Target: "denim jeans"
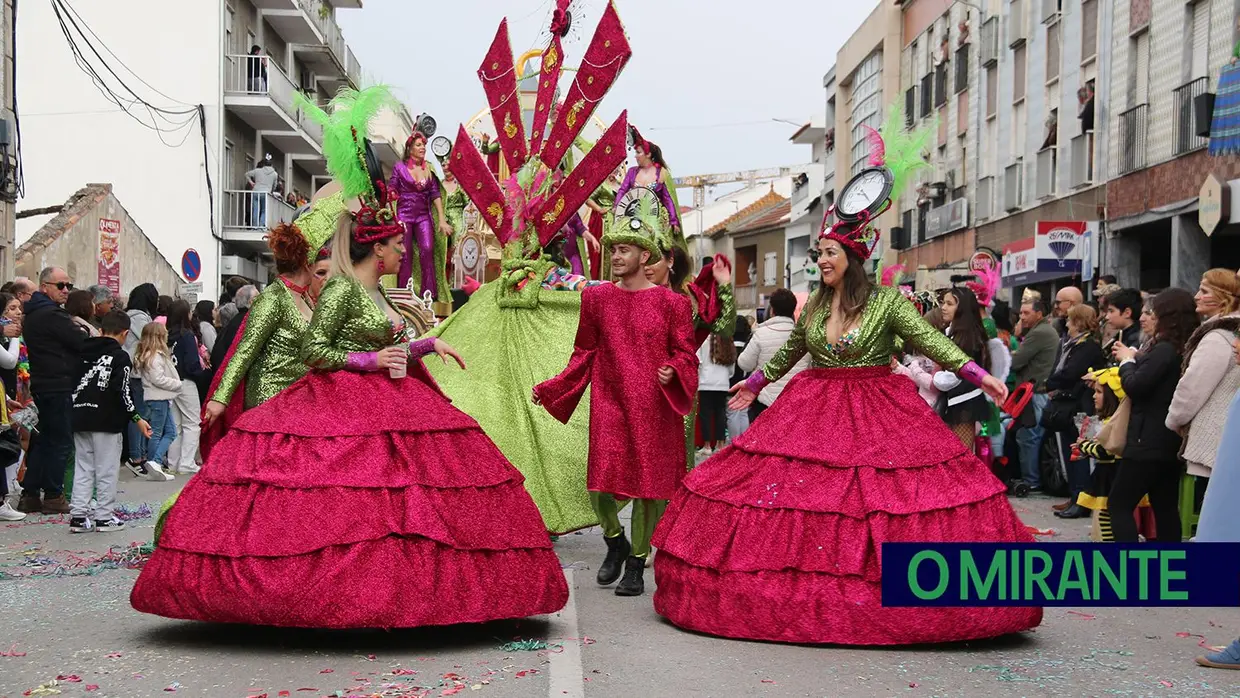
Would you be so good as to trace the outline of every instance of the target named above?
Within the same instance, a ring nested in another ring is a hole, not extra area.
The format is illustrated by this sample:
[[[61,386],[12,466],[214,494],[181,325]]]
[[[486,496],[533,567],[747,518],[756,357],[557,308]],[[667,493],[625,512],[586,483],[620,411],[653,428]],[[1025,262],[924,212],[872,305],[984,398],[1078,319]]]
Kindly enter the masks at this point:
[[[145,460],[147,448],[147,438],[143,436],[137,425],[131,422],[127,428],[127,439],[129,448],[128,456],[131,461],[138,462]],[[131,396],[137,412],[149,422],[150,418],[147,412],[141,378],[130,378],[130,385]]]
[[[1026,409],[1032,409],[1035,422],[1035,427],[1021,427],[1016,436],[1019,451],[1022,479],[1033,488],[1041,487],[1040,476],[1040,449],[1046,431],[1041,425],[1041,419],[1044,411],[1049,401],[1049,396],[1044,393],[1035,393]]]
[[[47,499],[63,496],[67,467],[71,457],[73,445],[72,416],[72,401],[71,392],[53,392],[35,394],[34,399],[39,415],[37,431],[33,434],[27,461],[27,472],[23,482],[24,495],[36,498],[41,491]]]
[[[178,432],[176,422],[172,412],[173,408],[171,400],[153,400],[146,403],[148,418],[152,433],[150,438],[146,459],[157,464],[161,464]]]
[[[255,228],[266,228],[266,208],[268,192],[263,192],[253,191],[251,194],[251,225]]]

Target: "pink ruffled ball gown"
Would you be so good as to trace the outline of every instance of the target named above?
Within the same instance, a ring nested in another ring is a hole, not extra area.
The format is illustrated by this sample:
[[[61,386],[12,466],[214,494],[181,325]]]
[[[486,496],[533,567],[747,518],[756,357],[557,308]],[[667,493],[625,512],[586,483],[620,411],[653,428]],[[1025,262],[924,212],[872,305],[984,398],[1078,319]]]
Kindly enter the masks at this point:
[[[372,351],[408,340],[354,279],[334,277],[325,285],[302,352],[313,371],[270,400],[244,413],[211,453],[201,472],[189,481],[167,519],[159,545],[137,580],[130,599],[136,610],[172,618],[261,625],[324,628],[397,628],[479,622],[551,613],[563,608],[569,598],[565,576],[520,473],[508,462],[474,420],[452,406],[417,359],[411,360],[407,377],[397,379],[375,369]],[[421,340],[410,347],[415,357],[432,350],[434,340]]]

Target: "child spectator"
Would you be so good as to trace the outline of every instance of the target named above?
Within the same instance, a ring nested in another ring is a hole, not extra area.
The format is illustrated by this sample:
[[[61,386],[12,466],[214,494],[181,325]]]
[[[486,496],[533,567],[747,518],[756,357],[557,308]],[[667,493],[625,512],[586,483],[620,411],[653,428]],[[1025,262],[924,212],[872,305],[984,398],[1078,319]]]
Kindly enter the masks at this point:
[[[162,463],[178,432],[173,403],[180,394],[182,383],[168,346],[168,336],[166,327],[158,323],[150,323],[144,328],[135,353],[134,369],[141,379],[145,399],[146,413],[149,417],[152,431],[146,450],[147,480],[164,481],[175,479],[162,469]]]
[[[122,346],[131,323],[125,312],[113,310],[101,319],[101,337],[86,338],[82,351],[83,375],[72,396],[72,416],[75,463],[74,485],[70,510],[70,533],[122,530],[126,525],[113,514],[122,449],[122,433],[132,420],[146,437],[151,435],[150,425],[137,413],[130,391],[131,361]],[[93,492],[95,504],[91,506]]]

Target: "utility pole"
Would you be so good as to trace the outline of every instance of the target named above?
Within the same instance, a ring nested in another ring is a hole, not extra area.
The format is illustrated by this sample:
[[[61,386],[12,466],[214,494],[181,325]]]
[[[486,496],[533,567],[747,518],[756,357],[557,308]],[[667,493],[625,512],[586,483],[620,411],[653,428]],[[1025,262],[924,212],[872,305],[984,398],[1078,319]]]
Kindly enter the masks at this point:
[[[3,20],[0,24],[0,31],[3,48],[3,72],[0,91],[3,95],[3,104],[0,110],[0,120],[6,122],[1,131],[0,156],[6,161],[0,164],[0,172],[7,173],[5,185],[0,193],[0,275],[5,281],[13,278],[15,265],[16,185],[17,142],[14,109],[16,86],[15,54],[17,49],[14,44],[16,15],[16,0],[1,0],[0,12]]]

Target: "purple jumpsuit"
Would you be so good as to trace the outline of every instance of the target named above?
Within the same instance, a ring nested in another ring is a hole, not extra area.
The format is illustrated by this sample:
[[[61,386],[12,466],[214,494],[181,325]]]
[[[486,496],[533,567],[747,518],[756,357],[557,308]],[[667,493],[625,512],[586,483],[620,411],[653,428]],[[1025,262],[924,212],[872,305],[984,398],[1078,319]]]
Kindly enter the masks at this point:
[[[433,297],[438,298],[434,253],[434,237],[436,233],[433,215],[433,202],[441,197],[438,180],[433,173],[423,182],[416,182],[406,162],[398,162],[394,165],[389,187],[398,197],[397,219],[405,225],[404,242],[407,250],[412,250],[416,241],[421,270],[421,293],[431,290]],[[407,253],[402,260],[398,275],[399,287],[405,287],[412,275],[412,257]]]

